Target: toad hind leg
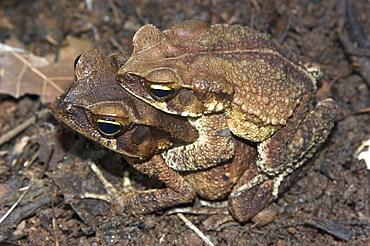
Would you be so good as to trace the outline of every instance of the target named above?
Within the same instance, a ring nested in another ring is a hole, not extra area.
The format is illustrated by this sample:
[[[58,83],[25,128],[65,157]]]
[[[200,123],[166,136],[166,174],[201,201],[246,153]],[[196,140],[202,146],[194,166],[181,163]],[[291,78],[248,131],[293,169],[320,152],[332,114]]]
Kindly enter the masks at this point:
[[[272,203],[275,198],[274,194],[275,182],[274,178],[270,178],[263,174],[257,174],[256,168],[252,169],[248,169],[243,175],[234,188],[228,199],[229,209],[234,218],[241,222],[248,221],[262,210]],[[303,166],[296,169],[291,173],[284,177],[284,178],[277,188],[279,195],[286,191],[301,175],[301,173],[304,173],[311,167],[307,166]]]
[[[132,189],[127,193],[116,190],[104,177],[98,168],[94,165],[90,165],[107,190],[107,194],[103,195],[88,193],[83,194],[83,198],[90,198],[103,200],[108,202],[113,206],[114,210],[121,211],[125,209],[134,213],[148,213],[160,210],[178,204],[190,202],[195,198],[195,192],[191,186],[175,171],[167,166],[159,155],[156,155],[148,162],[137,164],[131,164],[138,170],[150,176],[156,177],[165,184],[168,188],[150,190],[141,192],[133,192]],[[128,188],[126,184],[124,188]]]
[[[334,124],[334,120],[337,113],[337,106],[331,98],[318,103],[314,110],[308,113],[306,117],[301,121],[298,120],[305,114],[305,108],[297,109],[297,115],[289,120],[286,125],[268,139],[258,145],[258,149],[259,157],[257,163],[259,170],[269,176],[274,178],[274,187],[273,194],[276,198],[280,184],[288,174],[293,172],[297,168],[304,164],[318,149],[328,136]]]

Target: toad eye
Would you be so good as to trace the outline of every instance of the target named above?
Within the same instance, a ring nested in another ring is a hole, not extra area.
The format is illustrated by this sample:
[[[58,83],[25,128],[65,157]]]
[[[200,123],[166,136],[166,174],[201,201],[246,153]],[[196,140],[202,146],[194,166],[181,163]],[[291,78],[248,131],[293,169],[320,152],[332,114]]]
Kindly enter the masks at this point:
[[[149,90],[151,95],[154,99],[163,101],[164,100],[168,100],[172,98],[175,95],[176,91],[171,87],[163,85],[155,84],[150,84],[149,86]]]
[[[108,137],[114,137],[121,134],[125,131],[126,127],[126,126],[119,122],[115,120],[104,118],[100,118],[96,120],[96,125],[99,131],[100,132],[104,135]]]

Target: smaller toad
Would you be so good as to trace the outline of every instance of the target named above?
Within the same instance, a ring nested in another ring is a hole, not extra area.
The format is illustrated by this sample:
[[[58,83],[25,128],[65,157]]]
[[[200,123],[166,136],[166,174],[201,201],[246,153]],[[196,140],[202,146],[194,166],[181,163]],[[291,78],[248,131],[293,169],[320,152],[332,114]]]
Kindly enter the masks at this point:
[[[177,204],[191,201],[194,197],[195,193],[193,189],[180,175],[165,164],[160,154],[167,149],[194,142],[198,137],[198,133],[186,120],[176,117],[172,117],[158,110],[135,98],[120,87],[115,80],[115,74],[121,64],[125,61],[125,57],[121,55],[112,55],[106,58],[96,50],[86,52],[76,59],[75,68],[76,79],[65,92],[60,96],[58,104],[58,111],[60,119],[76,131],[110,149],[122,154],[133,167],[148,175],[156,177],[164,183],[168,188],[141,194],[115,194],[106,199],[113,203],[130,207],[132,211],[141,212],[151,212]],[[172,200],[168,197],[176,197]],[[154,199],[157,203],[151,203]]]

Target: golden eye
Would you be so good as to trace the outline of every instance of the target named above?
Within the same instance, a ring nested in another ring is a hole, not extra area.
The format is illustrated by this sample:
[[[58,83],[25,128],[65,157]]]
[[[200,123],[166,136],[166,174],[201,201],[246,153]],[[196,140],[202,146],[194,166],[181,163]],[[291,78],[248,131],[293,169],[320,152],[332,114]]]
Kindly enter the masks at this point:
[[[155,84],[150,84],[149,86],[149,90],[151,95],[154,99],[163,101],[164,100],[168,100],[172,98],[175,95],[176,91],[171,87],[163,85]]]
[[[125,131],[126,127],[121,123],[115,120],[110,119],[106,118],[100,118],[96,120],[96,124],[99,131],[100,132],[104,135],[108,137],[114,137],[121,134]]]

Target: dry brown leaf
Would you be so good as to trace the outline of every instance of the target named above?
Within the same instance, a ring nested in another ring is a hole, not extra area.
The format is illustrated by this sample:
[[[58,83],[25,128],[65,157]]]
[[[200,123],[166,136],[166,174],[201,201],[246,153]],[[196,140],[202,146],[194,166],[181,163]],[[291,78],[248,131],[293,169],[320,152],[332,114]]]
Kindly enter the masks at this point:
[[[87,50],[92,49],[92,41],[69,38],[68,41],[69,45],[61,49],[58,63],[52,62],[54,57],[38,57],[27,51],[22,49],[16,48],[0,43],[0,93],[9,95],[18,98],[26,94],[39,95],[43,103],[47,103],[54,102],[59,95],[64,91],[73,80],[74,76],[73,65],[75,59],[78,55]]]

